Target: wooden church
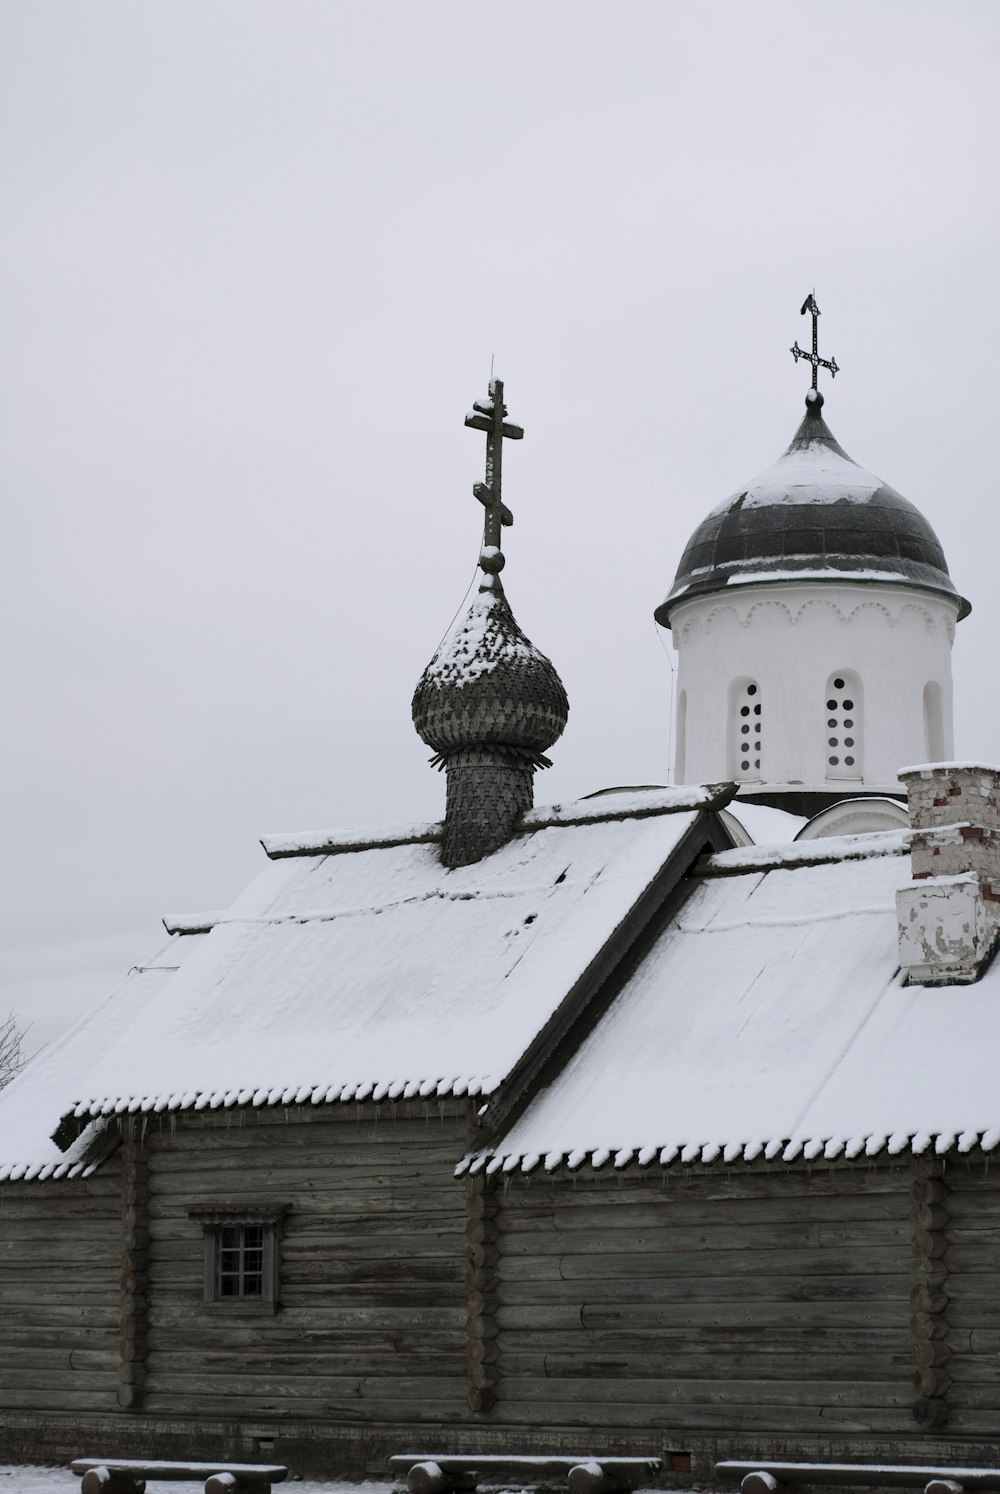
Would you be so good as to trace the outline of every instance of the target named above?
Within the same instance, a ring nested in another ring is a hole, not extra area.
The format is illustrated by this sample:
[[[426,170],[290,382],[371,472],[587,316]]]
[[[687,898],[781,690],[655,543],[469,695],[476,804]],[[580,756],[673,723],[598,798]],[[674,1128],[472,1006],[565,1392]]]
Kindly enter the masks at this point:
[[[395,1451],[656,1454],[675,1487],[705,1480],[717,1455],[995,1463],[1000,1448],[1000,1098],[1000,969],[989,964],[1000,930],[1000,768],[952,763],[950,643],[966,612],[931,526],[909,502],[846,456],[823,419],[816,347],[804,421],[776,465],[710,513],[692,537],[658,616],[679,652],[676,787],[605,790],[575,803],[533,808],[533,778],[567,721],[567,698],[555,669],[518,627],[501,584],[501,446],[522,432],[507,420],[499,381],[465,421],[487,436],[481,588],[418,682],[413,721],[447,775],[444,822],[266,838],[260,875],[226,912],[168,924],[164,947],[0,1094],[0,1456],[8,1461],[97,1454],[282,1460],[305,1472],[384,1474]]]

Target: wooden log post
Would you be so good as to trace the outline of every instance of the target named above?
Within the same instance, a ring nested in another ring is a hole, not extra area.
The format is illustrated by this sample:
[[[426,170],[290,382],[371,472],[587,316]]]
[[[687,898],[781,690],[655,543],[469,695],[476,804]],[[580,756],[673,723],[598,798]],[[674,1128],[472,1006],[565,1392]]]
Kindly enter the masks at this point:
[[[643,1475],[649,1477],[649,1467],[632,1469],[606,1466],[597,1460],[591,1459],[582,1462],[570,1469],[567,1476],[568,1494],[622,1494],[635,1488],[637,1483],[643,1482]]]
[[[81,1494],[145,1494],[146,1484],[145,1479],[139,1479],[118,1470],[112,1471],[105,1467],[91,1468],[83,1474],[81,1485]]]
[[[912,1162],[911,1206],[912,1246],[911,1330],[915,1367],[913,1382],[918,1394],[912,1409],[913,1418],[922,1429],[931,1430],[945,1425],[948,1419],[947,1393],[951,1383],[947,1368],[950,1351],[947,1339],[949,1328],[946,1312],[949,1300],[946,1255],[948,1244],[946,1229],[949,1217],[947,1207],[948,1192],[942,1159],[915,1157]],[[934,1494],[949,1494],[943,1488]]]
[[[149,1231],[149,1211],[148,1164],[142,1155],[137,1135],[137,1121],[130,1116],[124,1123],[122,1154],[122,1250],[120,1283],[121,1295],[119,1342],[119,1381],[117,1400],[122,1410],[137,1411],[142,1407],[145,1375],[147,1317]]]
[[[440,1464],[432,1459],[414,1464],[408,1471],[406,1481],[408,1494],[452,1494],[452,1491],[470,1491],[476,1489],[477,1477],[474,1472],[466,1472],[443,1469]]]
[[[272,1486],[270,1482],[251,1481],[230,1472],[222,1472],[209,1476],[204,1485],[204,1494],[271,1494]]]
[[[790,1486],[782,1483],[769,1472],[762,1470],[748,1472],[741,1480],[741,1494],[791,1494]]]
[[[466,1253],[468,1405],[473,1412],[487,1415],[495,1406],[498,1380],[497,1311],[497,1267],[499,1259],[497,1194],[484,1177],[469,1179],[466,1206]]]

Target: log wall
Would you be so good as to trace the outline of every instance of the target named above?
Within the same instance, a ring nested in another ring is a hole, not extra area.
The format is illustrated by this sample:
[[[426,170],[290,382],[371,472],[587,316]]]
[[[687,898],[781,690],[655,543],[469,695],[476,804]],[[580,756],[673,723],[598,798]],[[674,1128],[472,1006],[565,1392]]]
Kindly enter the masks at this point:
[[[147,1135],[150,1291],[146,1327],[144,1411],[150,1415],[317,1420],[360,1423],[406,1419],[448,1421],[467,1415],[465,1199],[451,1172],[466,1143],[467,1119],[457,1104],[444,1110],[437,1103],[395,1107],[333,1106],[325,1108],[190,1116]],[[265,1206],[287,1207],[280,1238],[279,1299],[275,1311],[255,1302],[204,1302],[203,1228],[188,1211]]]
[[[90,1179],[4,1184],[0,1191],[0,1406],[6,1410],[55,1411],[66,1413],[100,1412],[117,1408],[119,1357],[119,1297],[122,1260],[120,1166],[114,1158]]]
[[[950,1160],[944,1175],[947,1187],[947,1248],[943,1256],[940,1288],[945,1299],[942,1315],[947,1325],[947,1335],[940,1344],[938,1358],[949,1383],[947,1433],[996,1439],[1000,1425],[1000,1175],[995,1164],[959,1159]]]
[[[557,1180],[536,1176],[508,1187],[499,1216],[497,1421],[599,1428],[662,1428],[672,1439],[714,1435],[780,1439],[841,1436],[915,1439],[911,1302],[911,1173],[907,1165],[877,1168],[861,1163],[852,1168],[795,1168],[645,1178],[638,1174]]]

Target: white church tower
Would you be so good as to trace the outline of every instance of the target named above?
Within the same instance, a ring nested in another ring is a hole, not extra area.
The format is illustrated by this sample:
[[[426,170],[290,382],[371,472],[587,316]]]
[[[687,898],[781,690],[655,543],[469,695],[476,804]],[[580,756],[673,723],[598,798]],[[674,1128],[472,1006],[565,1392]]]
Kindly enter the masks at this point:
[[[818,358],[816,333],[818,310],[811,296],[802,309],[813,315],[813,353],[791,350],[813,364],[813,386],[806,395],[806,415],[786,452],[764,473],[710,512],[694,533],[685,549],[673,586],[655,615],[671,631],[678,658],[675,782],[738,781],[740,798],[811,816],[848,797],[905,796],[897,771],[910,763],[946,760],[953,755],[951,652],[955,623],[971,610],[950,579],[943,551],[930,525],[912,504],[845,454],[822,417],[823,397],[816,387],[820,365],[836,373],[836,363]]]

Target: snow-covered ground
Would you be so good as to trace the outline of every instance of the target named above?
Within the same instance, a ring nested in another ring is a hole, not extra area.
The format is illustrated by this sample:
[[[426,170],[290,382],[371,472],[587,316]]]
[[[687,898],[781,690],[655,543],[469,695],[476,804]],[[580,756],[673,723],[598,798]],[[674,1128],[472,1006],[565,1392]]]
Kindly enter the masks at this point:
[[[79,1494],[80,1479],[67,1468],[60,1468],[1,1464],[0,1469],[0,1494],[74,1494]],[[294,1490],[296,1494],[362,1494],[389,1494],[394,1486],[388,1483],[370,1482],[361,1484],[342,1481],[290,1480],[282,1485],[274,1485],[275,1489]],[[198,1484],[151,1481],[147,1483],[147,1494],[177,1494],[184,1490],[197,1491],[202,1487]]]

